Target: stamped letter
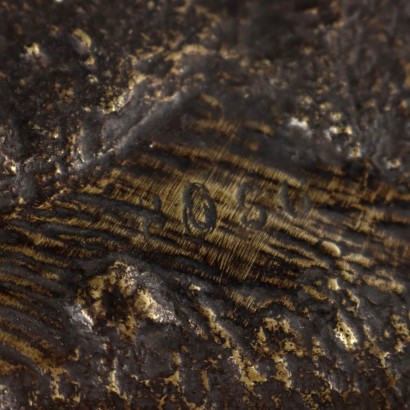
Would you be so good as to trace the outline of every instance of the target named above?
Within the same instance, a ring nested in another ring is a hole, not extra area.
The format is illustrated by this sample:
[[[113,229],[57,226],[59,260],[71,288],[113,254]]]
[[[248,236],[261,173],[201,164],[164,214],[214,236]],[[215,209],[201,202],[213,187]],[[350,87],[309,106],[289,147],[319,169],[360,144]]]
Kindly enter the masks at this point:
[[[284,210],[289,215],[294,218],[296,217],[300,217],[305,214],[311,207],[311,201],[307,192],[296,192],[296,189],[294,188],[290,190],[287,183],[285,182],[281,184],[279,193],[281,202]]]
[[[259,187],[253,186],[246,183],[240,185],[237,191],[237,203],[239,208],[243,213],[241,220],[242,224],[246,227],[250,227],[254,229],[261,229],[265,224],[267,220],[267,210],[261,205],[256,204],[252,201],[248,200],[247,196],[250,194],[259,195],[262,193]]]
[[[164,228],[165,222],[165,217],[161,210],[162,206],[162,202],[159,196],[155,193],[153,201],[153,209],[147,209],[143,207],[143,202],[140,196],[139,201],[140,205],[143,209],[141,212],[143,233],[147,238],[152,236],[152,228],[156,227],[160,232]]]
[[[182,217],[185,228],[189,233],[196,235],[204,235],[213,231],[216,225],[217,217],[217,213],[216,206],[212,199],[208,190],[203,184],[197,183],[191,183],[185,187],[183,194],[183,213]]]

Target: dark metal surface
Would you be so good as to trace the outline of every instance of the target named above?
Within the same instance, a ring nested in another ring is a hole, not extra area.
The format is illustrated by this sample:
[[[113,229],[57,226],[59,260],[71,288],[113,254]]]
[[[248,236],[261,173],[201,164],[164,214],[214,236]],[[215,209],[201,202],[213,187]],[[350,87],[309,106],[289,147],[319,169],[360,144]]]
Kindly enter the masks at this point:
[[[0,1],[0,409],[124,409],[151,408],[224,409],[407,408],[409,399],[410,137],[410,4],[406,1],[303,0],[57,1]]]

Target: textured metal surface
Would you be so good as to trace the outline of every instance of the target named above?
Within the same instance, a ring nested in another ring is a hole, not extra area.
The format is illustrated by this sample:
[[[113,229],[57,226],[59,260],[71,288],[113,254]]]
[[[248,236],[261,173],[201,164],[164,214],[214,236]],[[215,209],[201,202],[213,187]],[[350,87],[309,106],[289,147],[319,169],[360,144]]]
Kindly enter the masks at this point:
[[[289,0],[219,1],[31,1],[0,1],[0,210],[0,408],[135,409],[139,408],[268,409],[363,408],[406,409],[409,400],[410,136],[410,29],[410,7],[407,1],[293,1]]]

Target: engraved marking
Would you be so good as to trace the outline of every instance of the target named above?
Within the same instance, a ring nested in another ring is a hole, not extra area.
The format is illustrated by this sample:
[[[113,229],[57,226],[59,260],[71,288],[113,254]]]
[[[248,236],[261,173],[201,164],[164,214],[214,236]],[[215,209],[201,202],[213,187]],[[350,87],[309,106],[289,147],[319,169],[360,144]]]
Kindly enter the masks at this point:
[[[282,205],[286,213],[287,213],[294,218],[302,216],[305,213],[311,208],[311,200],[306,192],[301,193],[296,191],[295,189],[290,190],[286,182],[282,182],[280,185],[280,189],[279,194]]]
[[[255,229],[262,229],[266,223],[267,219],[267,210],[261,205],[256,204],[252,201],[247,201],[247,197],[254,193],[254,195],[260,195],[261,191],[259,187],[245,183],[242,183],[237,190],[237,194],[236,196],[239,209],[244,212],[241,218],[241,223],[246,227],[251,227]],[[256,217],[255,212],[257,215]]]
[[[166,220],[161,210],[162,208],[162,202],[160,196],[154,193],[153,204],[153,209],[146,209],[143,204],[142,198],[139,196],[139,204],[143,209],[141,212],[143,233],[147,238],[152,236],[152,228],[156,227],[160,231],[164,228]]]
[[[183,194],[183,221],[186,231],[195,235],[204,235],[213,231],[216,225],[217,217],[217,213],[216,206],[212,199],[208,190],[203,184],[195,183],[191,183],[185,187]]]

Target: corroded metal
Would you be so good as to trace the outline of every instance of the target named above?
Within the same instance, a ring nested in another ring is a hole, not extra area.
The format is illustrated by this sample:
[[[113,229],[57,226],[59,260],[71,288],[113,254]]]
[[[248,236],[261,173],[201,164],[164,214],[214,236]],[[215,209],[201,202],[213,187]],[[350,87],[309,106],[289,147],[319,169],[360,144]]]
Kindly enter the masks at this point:
[[[409,278],[410,258],[409,113],[410,65],[408,19],[410,8],[406,1],[228,1],[31,1],[0,2],[0,158],[1,162],[0,299],[0,408],[82,408],[86,409],[187,408],[284,408],[405,408],[409,399]]]

